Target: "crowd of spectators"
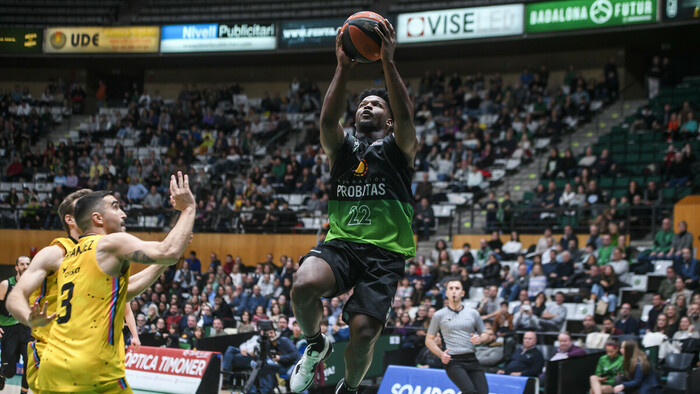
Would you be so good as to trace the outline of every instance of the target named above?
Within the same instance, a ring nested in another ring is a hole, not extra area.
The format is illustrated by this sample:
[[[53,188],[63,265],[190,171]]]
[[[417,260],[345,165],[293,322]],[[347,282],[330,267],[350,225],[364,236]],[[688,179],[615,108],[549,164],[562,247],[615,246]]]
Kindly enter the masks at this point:
[[[584,244],[579,244],[578,238],[569,226],[561,239],[555,239],[548,228],[535,245],[523,245],[515,232],[508,243],[502,244],[496,231],[490,240],[483,239],[477,250],[465,243],[461,254],[451,253],[446,242],[439,240],[433,250],[406,261],[405,276],[399,283],[385,333],[401,336],[401,347],[415,349],[417,366],[442,368],[441,361],[423,347],[427,328],[434,313],[443,306],[444,285],[450,278],[459,278],[465,290],[465,301],[477,309],[484,319],[490,339],[476,350],[481,364],[493,372],[536,377],[541,375],[545,360],[553,360],[585,354],[582,348],[603,349],[609,338],[636,338],[645,346],[659,346],[658,358],[662,362],[668,354],[688,351],[687,338],[699,339],[700,321],[700,265],[685,246],[677,256],[673,244],[681,242],[688,232],[681,227],[676,235],[671,228],[662,229],[671,237],[659,237],[660,243],[644,253],[649,258],[675,259],[653,298],[653,307],[640,319],[633,316],[631,305],[616,298],[635,266],[624,237],[602,234],[594,224]],[[298,263],[290,256],[281,256],[278,263],[270,253],[265,261],[252,265],[230,254],[221,262],[216,254],[211,254],[208,269],[202,273],[202,264],[194,251],[176,268],[171,268],[149,289],[131,303],[141,334],[152,336],[158,346],[196,348],[198,340],[205,337],[258,331],[259,321],[272,321],[276,330],[271,336],[288,338],[297,350],[306,344],[290,308],[290,295]],[[333,341],[346,341],[349,337],[348,327],[342,318],[342,308],[351,293],[323,300],[322,332]],[[590,304],[592,312],[585,317],[576,331],[567,332],[568,322],[565,302],[581,302]],[[249,367],[255,356],[247,347],[228,348],[225,366],[232,369]],[[552,352],[543,355],[537,343],[545,333],[558,334],[558,344]],[[522,335],[522,350],[516,350],[517,335]],[[515,269],[511,271],[506,261],[516,261]],[[483,299],[472,298],[482,290]]]
[[[56,197],[76,188],[110,189],[118,192],[126,208],[168,209],[166,176],[174,171],[188,172],[201,209],[199,227],[208,231],[286,231],[300,225],[299,216],[322,216],[327,210],[327,192],[330,170],[327,157],[320,146],[317,116],[320,109],[321,94],[316,83],[306,76],[292,81],[287,92],[264,93],[261,98],[248,98],[241,84],[210,86],[184,85],[177,98],[168,99],[134,85],[119,99],[110,96],[110,87],[99,80],[95,100],[101,109],[81,125],[80,139],[47,143],[45,149],[24,147],[16,162],[5,170],[6,182],[33,182],[38,172],[54,183],[54,190],[37,197],[39,208],[56,206]],[[490,175],[490,168],[500,159],[526,159],[535,154],[535,139],[557,140],[570,128],[589,117],[591,101],[609,102],[617,96],[617,68],[612,60],[604,69],[599,80],[588,80],[571,65],[563,81],[550,81],[548,67],[543,64],[534,72],[525,69],[513,86],[506,85],[498,72],[488,78],[482,74],[445,76],[441,70],[426,71],[415,87],[407,82],[409,92],[415,105],[415,117],[420,143],[415,165],[418,171],[429,171],[450,184],[448,190],[475,192],[479,199]],[[65,101],[84,102],[85,95],[78,83],[68,86],[60,80],[47,88],[47,98],[56,97],[61,91]],[[31,188],[4,195],[3,206],[14,208],[31,204]],[[16,220],[12,225],[23,228],[50,228],[59,226],[57,221]],[[344,128],[351,131],[358,92],[350,92]],[[283,215],[281,208],[288,194],[303,194],[302,200]],[[420,191],[431,205],[444,199],[444,193],[437,189]],[[169,225],[169,218],[159,213],[156,226]]]

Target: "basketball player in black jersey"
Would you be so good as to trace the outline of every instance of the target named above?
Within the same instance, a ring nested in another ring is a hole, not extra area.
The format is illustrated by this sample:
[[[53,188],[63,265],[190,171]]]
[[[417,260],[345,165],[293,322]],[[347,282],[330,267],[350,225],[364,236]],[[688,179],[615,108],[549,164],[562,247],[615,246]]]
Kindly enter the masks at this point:
[[[289,380],[292,392],[302,392],[311,385],[316,367],[331,354],[331,344],[320,332],[321,306],[320,297],[333,297],[355,289],[343,309],[343,319],[350,326],[350,340],[345,352],[345,375],[336,388],[336,393],[356,392],[371,363],[374,345],[385,323],[399,280],[403,275],[405,260],[415,254],[415,243],[411,225],[413,213],[413,198],[410,185],[414,173],[413,162],[418,144],[413,119],[412,102],[395,65],[393,57],[396,44],[396,35],[390,23],[385,18],[375,30],[382,40],[381,58],[387,90],[376,89],[362,93],[355,116],[356,136],[346,134],[339,122],[345,110],[347,80],[355,64],[342,49],[342,32],[338,33],[336,43],[337,67],[324,101],[321,113],[321,143],[331,163],[331,189],[329,195],[329,215],[330,229],[325,242],[319,244],[306,255],[295,278],[292,290],[292,300],[295,316],[308,342],[305,353],[295,367]]]

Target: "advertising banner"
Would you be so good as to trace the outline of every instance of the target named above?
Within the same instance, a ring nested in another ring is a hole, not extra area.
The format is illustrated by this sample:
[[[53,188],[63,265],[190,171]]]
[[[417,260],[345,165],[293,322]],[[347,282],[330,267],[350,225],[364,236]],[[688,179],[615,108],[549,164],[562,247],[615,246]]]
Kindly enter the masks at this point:
[[[520,4],[441,10],[399,14],[396,26],[398,43],[411,43],[469,39],[516,35],[523,34],[524,5]]]
[[[42,53],[43,35],[43,29],[29,28],[0,28],[0,53]]]
[[[700,19],[700,0],[664,0],[663,12],[662,12],[664,20],[675,21],[691,20],[693,19],[697,20]]]
[[[656,0],[574,0],[572,1],[563,1],[528,3],[526,7],[525,29],[526,33],[537,33],[567,30],[588,29],[644,23],[657,22],[657,9]]]
[[[166,393],[193,393],[200,392],[203,385],[218,387],[220,362],[220,353],[202,351],[142,346],[137,353],[131,346],[127,351],[125,357],[126,379],[130,386],[135,389]]]
[[[276,50],[276,24],[202,24],[180,25],[170,25],[162,27],[161,52],[167,53],[238,51]]]
[[[52,27],[46,29],[44,51],[48,53],[157,53],[159,41],[159,26],[135,26],[133,27]]]
[[[316,20],[288,21],[281,24],[280,29],[278,49],[297,49],[320,48],[333,48],[335,45],[335,38],[337,33],[337,29],[344,23],[344,19],[322,19]]]
[[[461,392],[448,377],[445,371],[441,369],[433,369],[390,365],[386,370],[377,394],[410,394],[419,393],[442,394],[457,394]],[[500,375],[487,373],[486,376],[490,393],[509,394],[523,394],[526,388],[528,377],[521,377],[505,375]]]

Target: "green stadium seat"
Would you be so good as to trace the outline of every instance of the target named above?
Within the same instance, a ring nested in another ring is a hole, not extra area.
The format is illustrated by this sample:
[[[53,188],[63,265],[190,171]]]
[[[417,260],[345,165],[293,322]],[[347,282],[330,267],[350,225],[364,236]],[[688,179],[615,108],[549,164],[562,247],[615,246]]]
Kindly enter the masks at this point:
[[[614,184],[615,178],[607,176],[605,177],[601,177],[599,183],[600,188],[604,189],[608,189],[612,188]]]
[[[656,155],[652,153],[642,153],[644,154],[640,154],[639,162],[645,164],[649,164],[655,162],[655,157]]]
[[[689,187],[685,187],[681,189],[680,189],[677,194],[676,197],[677,200],[679,200],[691,194],[691,188]]]
[[[657,140],[658,140],[659,136],[658,136],[653,133],[645,133],[640,135],[640,143],[645,144],[652,143]]]
[[[664,201],[669,202],[675,202],[675,198],[676,190],[673,188],[664,188],[663,191],[663,197]]]
[[[625,155],[623,163],[630,164],[638,163],[639,161],[640,155],[637,153],[629,153]]]
[[[630,177],[619,177],[615,179],[614,187],[617,188],[622,188],[626,189],[628,186],[630,182]]]
[[[625,189],[615,189],[613,192],[613,197],[617,198],[619,200],[622,196],[627,195],[627,190]]]
[[[532,200],[534,196],[534,192],[524,192],[522,201],[524,202],[528,202],[532,201]]]
[[[614,157],[618,155],[622,155],[625,154],[627,146],[624,144],[615,144],[613,145],[612,145],[610,153]]]
[[[555,182],[556,188],[559,189],[563,189],[566,184],[569,181],[566,179],[556,179]]]

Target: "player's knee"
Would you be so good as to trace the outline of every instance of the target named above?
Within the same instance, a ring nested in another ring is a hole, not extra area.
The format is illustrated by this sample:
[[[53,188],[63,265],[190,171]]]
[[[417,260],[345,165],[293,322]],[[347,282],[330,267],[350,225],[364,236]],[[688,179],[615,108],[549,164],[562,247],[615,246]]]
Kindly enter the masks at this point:
[[[358,327],[355,331],[356,335],[352,338],[355,345],[361,347],[371,347],[378,336],[380,332],[381,328],[379,329],[371,325],[365,325],[361,327]]]
[[[312,299],[314,300],[320,297],[321,291],[321,284],[317,279],[307,275],[295,275],[292,287],[292,300],[299,301]]]

